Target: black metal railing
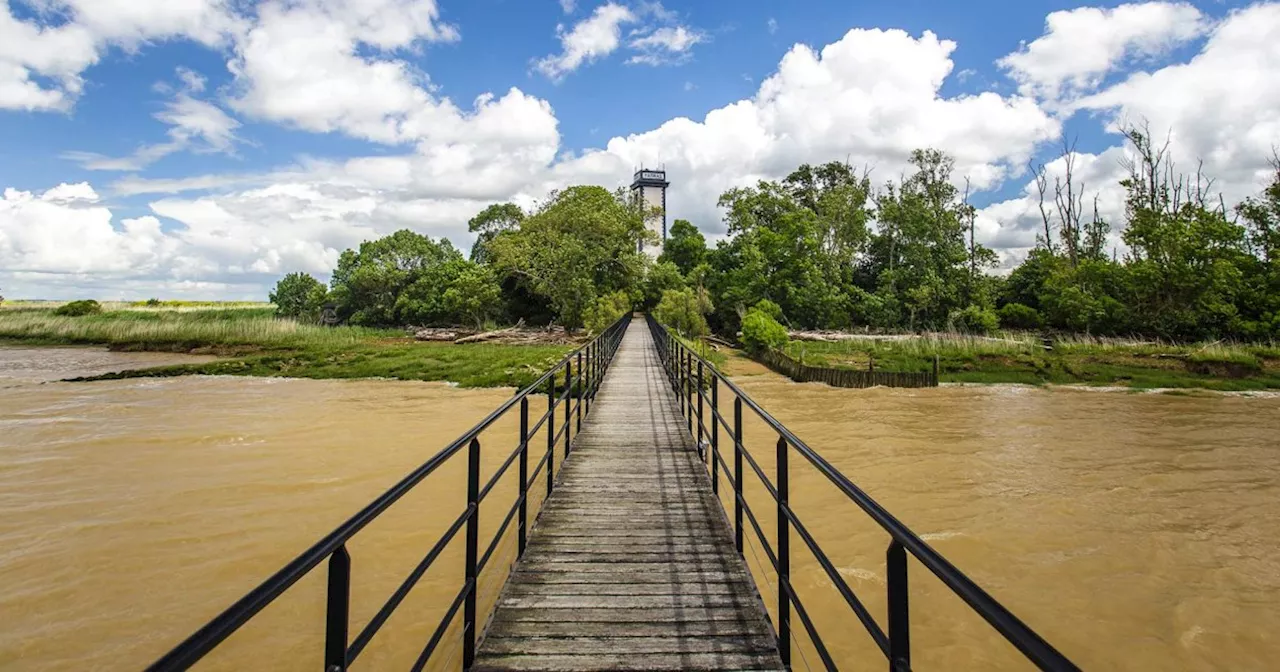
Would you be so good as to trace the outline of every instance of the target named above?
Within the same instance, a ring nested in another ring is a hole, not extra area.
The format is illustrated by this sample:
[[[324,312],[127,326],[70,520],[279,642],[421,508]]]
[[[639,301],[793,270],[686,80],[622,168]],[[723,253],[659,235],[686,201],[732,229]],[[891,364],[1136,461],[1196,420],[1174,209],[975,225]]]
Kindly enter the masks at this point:
[[[649,315],[646,319],[669,380],[709,468],[714,491],[719,495],[720,468],[727,483],[733,487],[733,524],[736,549],[741,555],[744,550],[744,515],[777,576],[777,614],[775,628],[783,663],[791,667],[791,611],[792,607],[827,670],[834,670],[838,667],[791,584],[791,535],[793,530],[825,572],[839,594],[889,661],[890,672],[905,672],[911,669],[907,554],[913,556],[1040,669],[1057,671],[1078,670],[1068,659],[914,533],[756,403],[748,395]],[[888,632],[881,628],[789,505],[789,457],[793,449],[892,537],[886,553],[887,578]],[[743,445],[743,408],[755,413],[776,435],[776,477],[771,481],[759,463]],[[743,495],[743,463],[750,466],[776,504],[777,530],[773,546]],[[720,387],[734,395],[732,425],[719,410]],[[721,427],[733,443],[732,468],[726,461],[719,448]],[[706,406],[710,407],[710,425],[706,425]]]
[[[547,495],[553,490],[556,446],[563,440],[563,458],[568,458],[572,434],[580,430],[631,318],[628,313],[584,346],[576,349],[413,472],[147,668],[154,671],[187,670],[327,558],[328,564],[324,672],[343,672],[354,662],[394,611],[458,533],[465,528],[465,576],[460,589],[412,667],[415,672],[424,668],[461,608],[463,615],[462,640],[463,668],[470,668],[474,659],[477,636],[477,581],[513,519],[517,526],[518,557],[525,552],[528,526],[528,491],[545,467]],[[351,558],[345,546],[351,538],[465,447],[468,461],[466,507],[354,639],[349,639]],[[520,435],[515,449],[483,487],[480,483],[480,434],[513,409],[519,410]],[[513,463],[518,463],[519,493],[483,554],[479,553],[479,527],[480,505]],[[545,426],[546,453],[530,473],[528,462],[530,443]],[[530,398],[546,392],[547,409],[532,427],[528,423]],[[557,423],[556,408],[565,406],[563,422]]]

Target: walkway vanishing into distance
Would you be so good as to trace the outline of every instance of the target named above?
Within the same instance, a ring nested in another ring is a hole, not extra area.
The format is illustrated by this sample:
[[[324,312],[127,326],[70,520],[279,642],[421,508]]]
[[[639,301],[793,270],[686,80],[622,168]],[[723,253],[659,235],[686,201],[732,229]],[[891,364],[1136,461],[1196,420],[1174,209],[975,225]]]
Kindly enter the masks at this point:
[[[627,331],[558,482],[533,528],[526,551],[509,579],[478,652],[474,670],[705,670],[782,669],[777,643],[756,588],[736,547],[728,521],[716,497],[644,320],[636,318]]]
[[[465,544],[464,569],[456,595],[430,636],[407,645],[423,647],[409,670],[420,672],[459,648],[464,671],[789,670],[797,643],[808,641],[824,670],[840,669],[826,642],[869,635],[893,672],[911,670],[910,562],[917,562],[1041,670],[1076,672],[1076,666],[770,414],[729,379],[651,317],[624,317],[569,354],[529,385],[148,667],[148,672],[179,672],[189,669],[307,575],[323,566],[327,576],[323,646],[324,672],[369,668],[361,654],[451,542]],[[466,459],[466,497],[455,520],[369,620],[354,624],[351,614],[352,577],[366,565],[347,551],[347,544],[371,522],[451,460]],[[885,570],[886,618],[873,616],[789,503],[791,469],[813,470],[845,497],[850,514],[868,516],[886,533]],[[793,544],[824,571],[829,583],[816,584],[849,608],[849,618],[821,633],[791,583]],[[480,579],[507,531],[514,528],[519,556],[492,612],[481,613],[477,598]],[[775,609],[772,620],[742,557],[747,533],[768,559]],[[770,530],[763,528],[743,493],[744,483],[758,478],[776,514]],[[754,454],[743,442],[744,415],[763,423],[773,450]],[[518,490],[513,502],[489,498],[499,480],[514,471]],[[509,455],[482,485],[481,456],[488,449]],[[548,495],[539,512],[530,510],[528,493],[544,484]],[[520,416],[517,437],[494,428],[508,414]],[[480,518],[502,521],[487,543],[479,539]],[[536,419],[529,412],[545,398],[547,411]],[[732,406],[731,420],[719,411],[725,401]],[[731,497],[723,510],[717,493]]]

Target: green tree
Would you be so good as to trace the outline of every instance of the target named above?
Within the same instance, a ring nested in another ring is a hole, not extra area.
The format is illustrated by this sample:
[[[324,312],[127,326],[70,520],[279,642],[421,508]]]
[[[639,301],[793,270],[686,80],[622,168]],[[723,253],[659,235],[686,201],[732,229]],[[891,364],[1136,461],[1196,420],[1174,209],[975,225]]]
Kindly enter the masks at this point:
[[[848,275],[857,259],[864,251],[869,238],[869,222],[872,218],[872,185],[867,172],[857,175],[847,163],[830,162],[819,166],[802,165],[784,179],[783,185],[797,203],[815,215],[822,263],[828,282],[842,282]]]
[[[586,311],[584,320],[586,328],[593,334],[601,333],[625,314],[632,310],[631,300],[627,293],[622,291],[618,291],[596,298]]]
[[[392,310],[395,324],[421,326],[454,324],[466,319],[457,314],[450,303],[446,301],[446,293],[473,264],[459,255],[445,261],[425,267],[416,274],[416,278],[396,295]]]
[[[331,282],[332,296],[338,306],[339,317],[361,325],[394,325],[432,322],[446,312],[440,304],[442,292],[464,267],[465,258],[446,238],[438,241],[406,229],[377,240],[363,242],[357,250],[346,250],[341,254]]]
[[[676,219],[669,230],[667,239],[663,245],[663,251],[658,260],[660,262],[671,262],[681,274],[687,274],[706,259],[707,249],[705,237],[695,226],[686,220]]]
[[[1244,267],[1245,278],[1240,299],[1241,310],[1244,320],[1241,325],[1242,335],[1251,338],[1280,338],[1280,154],[1272,157],[1273,179],[1259,197],[1247,199],[1238,206],[1236,212],[1245,225],[1247,247],[1251,255]]]
[[[916,150],[910,160],[916,171],[897,186],[889,183],[876,200],[878,230],[871,243],[867,261],[876,279],[877,290],[897,297],[906,315],[908,329],[923,325],[937,327],[943,325],[950,314],[965,305],[964,288],[969,286],[971,254],[979,255],[987,267],[994,257],[983,246],[967,244],[965,239],[970,207],[959,199],[959,192],[950,181],[955,161],[938,150]]]
[[[1241,291],[1247,255],[1245,229],[1227,219],[1225,209],[1213,206],[1208,186],[1199,175],[1194,178],[1178,175],[1170,164],[1165,147],[1155,147],[1146,133],[1132,128],[1127,133],[1136,157],[1129,166],[1130,174],[1121,183],[1127,190],[1126,209],[1128,224],[1121,237],[1130,248],[1128,264],[1130,297],[1138,324],[1149,333],[1175,339],[1197,339],[1230,335],[1239,318],[1236,304]]]
[[[488,246],[495,267],[501,273],[514,277],[532,293],[546,299],[561,323],[570,328],[582,326],[585,311],[599,295],[620,291],[640,293],[647,261],[638,250],[639,241],[653,238],[645,229],[640,208],[622,191],[612,193],[600,187],[577,186],[552,194],[544,206],[521,222],[519,228],[494,238]]]
[[[443,309],[456,320],[469,322],[479,329],[483,328],[486,321],[500,316],[503,311],[503,302],[501,288],[491,270],[486,266],[470,262],[465,262],[442,295]]]
[[[276,314],[280,316],[311,321],[317,320],[329,293],[324,284],[307,273],[295,272],[284,276],[269,295],[269,301],[276,305]],[[155,305],[160,305],[157,300]]]
[[[642,308],[647,310],[657,305],[667,290],[684,288],[686,284],[685,279],[675,263],[660,258],[658,262],[647,269],[644,285]]]
[[[667,290],[655,310],[655,317],[662,323],[674,329],[681,335],[687,338],[696,338],[705,336],[710,332],[704,315],[713,309],[705,298],[699,296],[693,289],[686,288],[677,290]]]
[[[503,233],[516,230],[525,217],[524,211],[518,206],[512,203],[492,204],[468,221],[468,230],[477,236],[471,250],[471,260],[478,263],[489,263],[491,259],[488,249],[490,243],[494,238]]]
[[[720,244],[710,258],[713,273],[708,282],[720,310],[717,321],[725,330],[736,330],[741,312],[761,299],[769,299],[778,304],[794,323],[805,326],[842,326],[847,323],[846,298],[843,285],[824,274],[821,231],[818,214],[798,204],[786,186],[771,182],[761,182],[754,188],[731,189],[720,197],[732,238]]]

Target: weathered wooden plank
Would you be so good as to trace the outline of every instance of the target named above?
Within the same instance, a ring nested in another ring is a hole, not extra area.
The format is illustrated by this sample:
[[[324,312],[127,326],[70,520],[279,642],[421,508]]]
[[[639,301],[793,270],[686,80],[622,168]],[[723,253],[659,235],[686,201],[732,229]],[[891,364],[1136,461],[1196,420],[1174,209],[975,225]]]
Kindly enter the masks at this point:
[[[658,596],[675,596],[687,594],[693,591],[700,595],[738,595],[745,591],[744,581],[726,582],[701,582],[694,586],[676,581],[654,582],[635,582],[626,577],[616,581],[595,583],[563,583],[521,582],[510,585],[505,594],[513,597],[558,596],[608,597]]]
[[[715,637],[749,635],[774,636],[766,622],[755,620],[743,620],[666,623],[630,623],[624,628],[619,628],[615,623],[522,621],[505,620],[493,623],[486,635],[486,644],[491,638],[514,637],[609,637],[617,638],[632,637],[638,638],[651,637]]]
[[[650,572],[547,572],[529,571],[519,567],[511,578],[510,588],[526,585],[549,584],[605,584],[626,583],[633,586],[641,586],[645,584],[706,585],[721,583],[750,583],[750,576],[735,569],[720,569],[701,571],[674,572],[670,571]]]
[[[504,606],[495,615],[496,621],[606,623],[622,624],[641,623],[694,623],[712,621],[739,621],[753,619],[754,615],[743,608],[734,606],[697,608],[693,607],[663,607],[624,609],[600,608],[579,608],[551,609],[542,607],[528,608]],[[625,629],[625,624],[618,629]]]
[[[523,670],[550,672],[605,671],[609,672],[663,670],[756,670],[781,669],[776,661],[777,654],[757,653],[652,654],[642,656],[603,652],[596,654],[572,655],[495,655],[482,657],[472,669],[477,672],[493,672]]]
[[[527,595],[523,596],[507,595],[500,599],[499,608],[560,609],[614,609],[619,610],[677,608],[707,608],[753,606],[757,601],[756,596],[741,594],[703,594],[695,587],[691,587],[688,593],[677,595],[634,595],[624,596],[554,595]]]
[[[496,654],[612,654],[728,653],[750,651],[768,651],[774,644],[771,637],[758,635],[730,635],[689,637],[674,636],[627,637],[601,636],[581,636],[557,638],[507,637],[496,640],[490,644],[489,651]]]

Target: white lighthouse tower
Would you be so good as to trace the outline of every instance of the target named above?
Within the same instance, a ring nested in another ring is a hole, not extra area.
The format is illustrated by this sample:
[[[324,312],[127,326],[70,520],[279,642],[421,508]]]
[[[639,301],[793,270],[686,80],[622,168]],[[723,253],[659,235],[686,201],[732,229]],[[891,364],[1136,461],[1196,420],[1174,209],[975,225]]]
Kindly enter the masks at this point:
[[[641,243],[638,250],[656,258],[661,254],[662,245],[666,238],[667,225],[666,220],[666,193],[669,183],[666,179],[665,170],[653,170],[642,168],[635,172],[631,190],[632,196],[645,210],[645,224],[647,229],[656,234],[659,241],[656,245]]]

